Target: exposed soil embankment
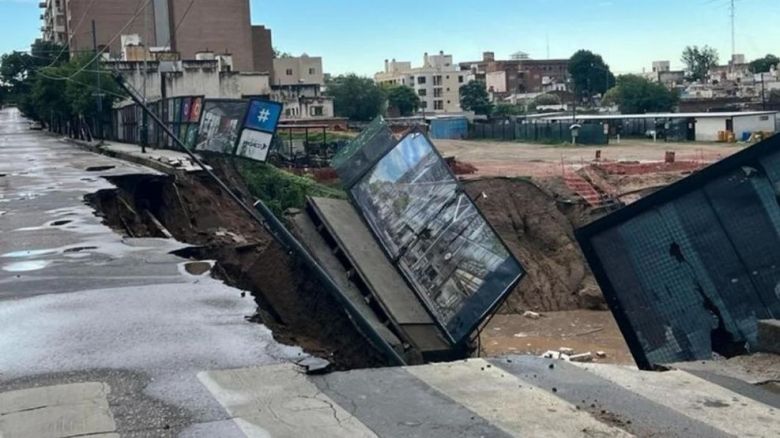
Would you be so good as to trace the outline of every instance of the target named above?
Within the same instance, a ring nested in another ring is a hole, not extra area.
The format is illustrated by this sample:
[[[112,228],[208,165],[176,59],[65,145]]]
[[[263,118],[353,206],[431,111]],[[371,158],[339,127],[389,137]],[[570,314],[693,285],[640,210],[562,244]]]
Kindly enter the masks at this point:
[[[108,224],[123,233],[135,237],[166,237],[167,232],[178,240],[197,247],[179,253],[187,258],[216,260],[215,275],[229,284],[252,293],[259,306],[257,318],[272,329],[278,341],[303,347],[307,352],[331,361],[336,369],[351,369],[385,365],[385,361],[358,332],[342,309],[326,291],[310,280],[311,276],[262,228],[237,207],[227,195],[205,176],[190,176],[174,178],[141,175],[109,178],[119,188],[100,192],[87,198],[95,206]],[[210,163],[221,176],[248,198],[247,193],[233,167],[218,160]]]
[[[492,178],[466,182],[466,190],[481,209],[487,219],[500,235],[514,255],[520,260],[527,272],[527,276],[513,292],[502,312],[518,313],[525,310],[552,311],[584,309],[604,309],[603,298],[574,237],[574,229],[569,218],[560,211],[552,197],[528,180],[518,179]]]

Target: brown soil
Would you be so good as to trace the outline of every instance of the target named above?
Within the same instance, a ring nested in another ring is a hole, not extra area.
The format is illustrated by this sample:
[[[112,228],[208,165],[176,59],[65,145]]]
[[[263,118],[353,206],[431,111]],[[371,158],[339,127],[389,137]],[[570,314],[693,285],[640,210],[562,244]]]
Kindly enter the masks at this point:
[[[584,309],[605,309],[603,298],[574,237],[574,228],[571,221],[558,207],[556,200],[529,180],[494,178],[466,182],[466,189],[483,213],[527,271],[527,276],[512,293],[502,311],[506,313],[521,313],[526,310],[549,311]]]
[[[330,360],[336,369],[351,369],[386,365],[386,361],[355,328],[343,310],[325,290],[311,280],[311,276],[262,228],[237,207],[229,197],[205,176],[179,176],[175,178],[139,175],[110,178],[119,189],[102,191],[87,198],[109,225],[133,237],[164,237],[166,233],[144,211],[148,211],[177,240],[197,246],[179,253],[194,260],[211,259],[217,261],[213,274],[232,286],[251,292],[258,304],[258,313],[253,319],[268,325],[279,342],[300,346],[309,353]],[[230,167],[215,159],[210,164],[232,187],[236,187],[248,199],[247,192]]]
[[[530,319],[520,315],[496,315],[482,332],[480,337],[481,351],[482,355],[492,357],[508,354],[526,354],[539,356],[550,350],[557,351],[561,348],[571,348],[578,354],[589,352],[593,354],[594,362],[633,365],[634,361],[622,335],[610,312],[583,310],[542,313],[540,319]],[[595,357],[598,351],[606,354],[604,358]]]

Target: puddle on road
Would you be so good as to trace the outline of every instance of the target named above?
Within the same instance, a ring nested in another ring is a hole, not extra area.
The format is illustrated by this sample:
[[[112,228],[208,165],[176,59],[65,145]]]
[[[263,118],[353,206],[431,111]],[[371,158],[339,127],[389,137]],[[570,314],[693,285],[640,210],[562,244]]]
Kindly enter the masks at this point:
[[[16,258],[35,257],[43,255],[53,254],[59,251],[55,249],[42,249],[40,250],[27,250],[12,252],[4,254],[0,257],[7,258]]]
[[[189,262],[184,264],[184,270],[191,275],[197,276],[201,276],[207,273],[212,269],[213,265],[212,263],[199,261],[200,262]]]
[[[86,168],[86,171],[91,172],[98,172],[110,170],[115,168],[115,166],[92,166],[94,167],[90,167]]]
[[[2,270],[9,272],[26,272],[44,269],[53,262],[40,259],[39,261],[32,261],[18,262],[9,264],[2,267]]]

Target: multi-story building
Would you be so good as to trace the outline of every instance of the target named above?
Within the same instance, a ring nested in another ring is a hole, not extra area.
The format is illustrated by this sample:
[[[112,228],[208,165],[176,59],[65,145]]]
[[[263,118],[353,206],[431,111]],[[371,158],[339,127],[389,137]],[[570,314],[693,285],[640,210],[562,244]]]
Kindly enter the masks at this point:
[[[385,71],[375,74],[375,81],[382,85],[404,85],[413,88],[420,98],[422,108],[425,112],[444,113],[455,113],[462,112],[460,104],[460,89],[467,81],[468,73],[460,71],[453,61],[452,55],[446,55],[443,51],[436,55],[429,55],[425,53],[422,66],[413,68],[410,62],[385,61]]]
[[[151,0],[142,3],[125,0],[47,0],[39,4],[44,10],[42,15],[44,40],[67,44],[72,52],[93,50],[92,22],[95,22],[97,46],[106,48],[110,58],[119,59],[122,50],[121,35],[138,34],[146,47],[157,47],[180,53],[183,59],[193,59],[198,52],[211,51],[232,55],[235,68],[240,71],[267,71],[271,63],[271,37],[258,26],[251,26],[249,0],[226,0],[193,2],[189,0]]]
[[[469,72],[478,80],[484,81],[491,92],[500,97],[510,94],[521,93],[534,93],[550,91],[565,91],[568,74],[568,59],[533,60],[529,58],[527,54],[520,52],[512,55],[512,59],[506,60],[496,60],[494,52],[484,52],[482,61],[464,62],[460,63],[460,71]]]
[[[44,10],[40,17],[42,21],[42,25],[41,29],[44,41],[49,41],[65,45],[67,42],[67,32],[66,11],[65,4],[66,0],[47,0],[41,2],[40,5]]]
[[[322,89],[324,82],[323,62],[321,57],[312,57],[305,54],[299,57],[286,57],[273,59],[273,74],[272,99],[284,103],[283,120],[299,120],[323,118],[334,118],[334,112],[333,99],[322,95]]]

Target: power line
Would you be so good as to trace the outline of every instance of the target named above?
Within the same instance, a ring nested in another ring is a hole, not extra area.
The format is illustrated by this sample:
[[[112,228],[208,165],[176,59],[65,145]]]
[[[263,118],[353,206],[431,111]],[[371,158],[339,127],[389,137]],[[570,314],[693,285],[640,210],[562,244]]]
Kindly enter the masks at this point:
[[[91,0],[85,9],[85,10],[75,27],[73,29],[74,35],[75,33],[81,25],[85,19],[87,14],[92,6],[93,6],[96,0]],[[69,50],[70,43],[70,39],[68,39],[67,44],[64,45],[62,49],[56,57],[51,62],[47,67],[53,66],[59,59],[66,50]]]
[[[123,33],[129,26],[131,26],[141,13],[151,4],[152,0],[146,0],[143,6],[139,9],[136,12],[128,21],[109,41],[102,49],[98,50],[95,56],[88,62],[78,70],[69,76],[58,79],[50,78],[53,80],[66,80],[74,77],[83,71],[91,64],[98,60],[103,54]]]

